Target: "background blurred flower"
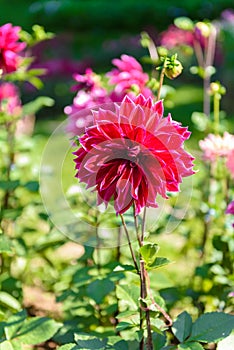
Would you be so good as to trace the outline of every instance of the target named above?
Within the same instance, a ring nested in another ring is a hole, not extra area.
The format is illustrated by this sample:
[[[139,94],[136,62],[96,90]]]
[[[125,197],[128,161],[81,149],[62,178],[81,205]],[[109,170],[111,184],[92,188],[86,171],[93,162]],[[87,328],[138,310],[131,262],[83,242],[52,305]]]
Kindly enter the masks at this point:
[[[18,42],[19,38],[19,31],[22,29],[18,26],[12,26],[11,22],[6,24],[0,27],[0,67],[3,71],[3,73],[9,73],[15,71],[18,67],[20,63],[20,57],[18,53],[22,51],[25,48],[26,44],[22,42]]]
[[[227,159],[227,164],[226,162],[227,167],[229,170],[233,178],[234,178],[234,147],[233,145],[233,150],[229,153]]]
[[[21,101],[20,101],[18,88],[12,83],[5,82],[1,84],[0,85],[0,112],[7,113],[5,114],[10,115],[19,116],[21,112]]]
[[[124,214],[134,202],[137,215],[144,206],[157,207],[156,198],[159,193],[163,198],[167,198],[167,191],[179,191],[179,185],[182,181],[182,177],[193,175],[192,164],[193,157],[183,149],[183,142],[190,137],[190,133],[178,123],[172,120],[170,115],[163,119],[163,105],[161,100],[154,104],[151,98],[147,99],[140,95],[132,101],[127,95],[115,112],[102,109],[93,112],[94,118],[94,125],[86,130],[85,134],[79,139],[81,146],[74,154],[76,155],[75,161],[77,170],[76,177],[87,184],[87,188],[94,187],[98,193],[98,204],[105,203],[106,205],[113,199],[116,213]]]
[[[203,140],[200,140],[199,145],[202,150],[203,150],[204,154],[204,159],[211,162],[218,158],[219,157],[227,157],[234,148],[234,135],[229,134],[228,132],[224,132],[223,136],[218,135],[210,134]]]
[[[77,84],[72,87],[72,91],[78,91],[76,95],[73,100],[73,104],[65,107],[64,111],[68,116],[68,120],[67,131],[73,135],[81,135],[85,131],[85,127],[87,127],[91,125],[93,121],[92,115],[89,108],[94,108],[101,105],[111,102],[107,90],[101,86],[100,77],[91,70],[92,69],[87,69],[84,75],[78,74],[74,74],[73,76],[77,83]]]
[[[121,102],[126,94],[133,99],[139,93],[146,97],[152,96],[152,92],[146,85],[149,80],[148,74],[144,73],[142,67],[138,61],[133,57],[125,54],[121,55],[121,59],[113,59],[112,62],[117,68],[115,68],[111,71],[106,74],[110,79],[108,83],[115,85],[114,90],[110,96],[114,102]]]

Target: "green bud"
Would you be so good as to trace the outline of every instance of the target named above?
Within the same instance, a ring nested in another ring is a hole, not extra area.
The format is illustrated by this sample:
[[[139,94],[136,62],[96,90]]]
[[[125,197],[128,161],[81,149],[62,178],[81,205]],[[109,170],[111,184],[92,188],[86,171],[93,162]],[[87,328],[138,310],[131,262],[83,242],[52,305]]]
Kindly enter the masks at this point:
[[[177,56],[176,54],[169,58],[167,57],[164,63],[165,71],[165,75],[170,79],[174,79],[182,73],[183,67],[180,61],[178,59],[177,61]]]
[[[219,81],[215,81],[217,82],[212,82],[210,85],[209,94],[212,96],[217,95],[215,96],[220,95],[220,99],[222,94],[223,96],[226,92],[226,88],[225,87],[221,85]]]

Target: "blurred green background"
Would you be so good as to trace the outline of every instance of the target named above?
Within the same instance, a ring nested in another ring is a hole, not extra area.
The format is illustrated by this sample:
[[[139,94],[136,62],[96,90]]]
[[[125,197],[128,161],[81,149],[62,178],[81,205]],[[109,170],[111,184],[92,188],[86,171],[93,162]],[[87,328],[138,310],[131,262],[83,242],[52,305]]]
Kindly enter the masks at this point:
[[[176,17],[186,16],[196,21],[205,19],[212,20],[219,20],[222,11],[228,8],[234,9],[234,0],[219,0],[207,1],[201,0],[179,1],[166,0],[162,1],[148,0],[120,0],[115,2],[108,0],[44,0],[38,1],[20,0],[0,0],[0,24],[11,22],[30,32],[33,25],[38,24],[44,26],[45,30],[55,33],[56,37],[51,41],[41,45],[32,53],[37,57],[36,64],[46,63],[49,72],[48,77],[44,79],[44,88],[38,94],[47,95],[55,99],[56,103],[52,109],[40,111],[38,119],[49,118],[63,118],[63,107],[71,103],[75,93],[70,93],[70,88],[74,71],[84,72],[85,68],[89,66],[94,70],[102,74],[112,68],[111,59],[118,57],[123,53],[130,54],[140,60],[148,52],[142,48],[139,42],[141,32],[145,31],[149,33],[156,43],[160,32],[167,29]],[[185,67],[183,74],[178,80],[169,83],[179,91],[172,107],[173,117],[190,124],[191,113],[195,110],[202,111],[201,80],[189,73],[189,68]],[[223,98],[222,107],[229,116],[234,115],[232,96],[234,85],[233,81],[234,35],[229,34],[222,38],[222,59],[213,80],[219,79],[227,88],[228,94]],[[22,97],[24,102],[31,100],[36,96],[38,92],[31,88],[26,88]],[[144,66],[147,71],[152,67]],[[186,88],[181,87],[186,84]]]

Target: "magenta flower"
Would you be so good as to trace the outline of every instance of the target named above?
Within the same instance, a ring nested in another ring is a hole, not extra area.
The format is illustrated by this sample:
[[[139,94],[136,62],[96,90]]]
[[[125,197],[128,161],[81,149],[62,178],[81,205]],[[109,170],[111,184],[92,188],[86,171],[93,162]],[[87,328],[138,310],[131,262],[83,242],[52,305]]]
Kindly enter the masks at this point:
[[[85,132],[85,128],[93,124],[93,118],[89,108],[94,108],[101,105],[106,104],[111,102],[111,100],[106,89],[101,86],[100,80],[99,76],[94,73],[91,69],[87,69],[84,75],[76,74],[73,76],[77,83],[72,89],[76,91],[78,90],[77,94],[73,100],[73,104],[65,107],[64,111],[68,116],[68,122],[67,131],[73,135],[80,135]]]
[[[234,215],[234,201],[230,202],[226,210],[227,215],[228,214],[230,214]]]
[[[121,55],[121,59],[113,59],[112,62],[117,68],[115,68],[110,72],[105,75],[110,78],[109,83],[115,85],[114,90],[111,95],[112,101],[115,102],[121,102],[126,94],[130,97],[133,98],[140,93],[145,97],[152,97],[152,93],[150,89],[146,85],[149,79],[148,74],[144,73],[142,67],[138,61],[134,57],[126,55]]]
[[[167,30],[161,33],[161,45],[167,47],[165,48],[171,49],[177,46],[186,45],[193,47],[194,37],[193,32],[186,30],[181,29],[177,27],[174,25],[170,25]]]
[[[12,115],[16,116],[20,115],[21,111],[21,102],[19,97],[19,93],[17,87],[12,83],[5,82],[0,85],[0,112],[2,112],[8,115]]]
[[[8,23],[0,27],[0,69],[2,69],[4,74],[5,73],[9,73],[13,72],[17,69],[19,65],[21,60],[19,55],[18,53],[24,49],[26,45],[26,44],[22,42],[18,42],[19,38],[18,34],[21,29],[21,28],[17,26],[13,27],[11,23]]]
[[[163,198],[167,198],[167,191],[179,191],[179,185],[182,181],[182,178],[193,174],[193,157],[183,149],[183,142],[191,136],[187,129],[171,119],[170,115],[163,117],[163,104],[161,100],[154,104],[152,99],[140,95],[133,100],[126,96],[120,105],[116,105],[115,111],[101,109],[93,112],[94,125],[86,129],[85,133],[79,140],[81,147],[75,152],[76,176],[82,182],[86,183],[88,188],[92,188],[98,192],[98,204],[114,201],[114,207],[117,214],[121,214],[128,210],[131,205],[135,204],[136,214],[139,214],[143,207],[157,207],[156,198],[159,193]]]

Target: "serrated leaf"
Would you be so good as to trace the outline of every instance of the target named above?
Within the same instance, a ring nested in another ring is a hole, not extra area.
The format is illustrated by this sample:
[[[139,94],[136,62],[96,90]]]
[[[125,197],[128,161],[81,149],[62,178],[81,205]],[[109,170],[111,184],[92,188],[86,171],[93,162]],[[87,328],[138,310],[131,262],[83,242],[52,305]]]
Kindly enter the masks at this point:
[[[61,328],[62,324],[55,321],[51,319],[44,317],[34,317],[25,321],[17,336],[17,338],[20,342],[25,344],[32,345],[38,344],[48,340]]]
[[[98,350],[96,349],[104,350],[106,346],[107,342],[107,339],[100,339],[93,336],[91,336],[87,334],[75,334],[74,338],[77,344],[83,348],[87,350]]]
[[[17,299],[12,296],[8,293],[2,291],[1,293],[0,291],[0,305],[4,305],[3,306],[15,311],[19,311],[21,308],[21,306]]]
[[[146,243],[141,247],[139,251],[144,260],[147,265],[150,265],[155,261],[157,253],[158,253],[159,247],[157,244],[151,243]]]
[[[185,311],[179,315],[176,320],[173,324],[172,330],[177,339],[181,342],[182,342],[190,335],[192,328],[192,319],[190,315]]]
[[[191,335],[189,340],[201,341],[207,343],[212,342],[216,342],[222,340],[230,334],[234,328],[234,316],[227,314],[219,312],[212,312],[204,314],[197,319],[193,325]]]
[[[189,343],[179,344],[178,346],[178,350],[202,350],[204,349],[201,344],[200,344],[197,342],[187,342]]]
[[[0,350],[14,350],[14,349],[11,343],[9,342],[11,341],[4,341],[4,342],[0,344]]]
[[[27,314],[25,310],[20,311],[20,312],[9,317],[7,322],[4,328],[7,340],[9,340],[13,338],[17,333],[18,331],[22,326],[25,320],[26,320]]]

